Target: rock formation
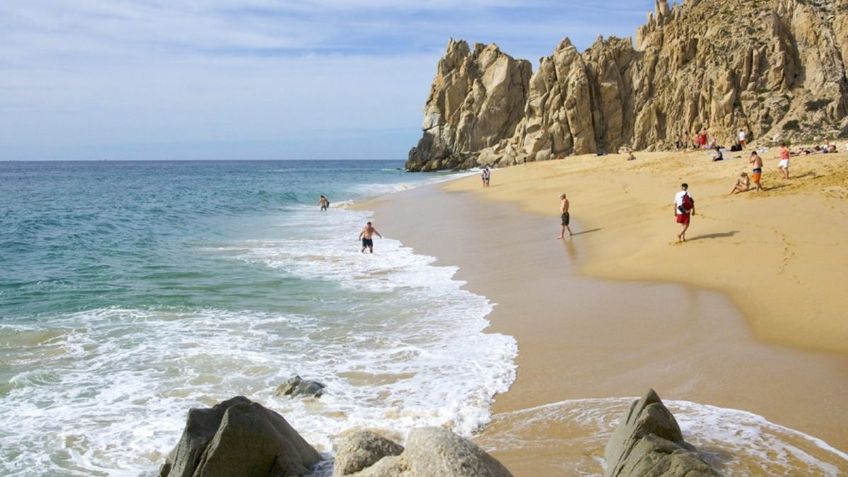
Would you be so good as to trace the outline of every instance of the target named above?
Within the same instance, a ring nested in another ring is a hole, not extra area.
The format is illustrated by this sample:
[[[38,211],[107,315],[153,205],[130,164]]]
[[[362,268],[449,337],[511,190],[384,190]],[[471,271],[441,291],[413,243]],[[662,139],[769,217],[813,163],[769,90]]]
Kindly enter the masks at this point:
[[[717,477],[722,475],[701,459],[693,447],[685,442],[678,424],[654,390],[650,390],[646,395],[632,404],[627,416],[621,422],[606,445],[605,454],[607,465],[605,477]]]
[[[278,414],[241,396],[222,402],[210,409],[190,409],[186,426],[178,444],[160,470],[160,477],[286,477],[307,475],[311,467],[320,460],[320,455]]]
[[[426,106],[423,128],[424,134],[417,146],[410,151],[409,167],[418,170],[432,170],[469,167],[474,164],[475,153],[496,144],[505,137],[511,136],[522,117],[527,95],[527,86],[532,68],[528,61],[515,59],[501,52],[497,46],[477,44],[470,50],[467,42],[450,40],[446,53],[440,61]]]
[[[286,395],[292,397],[299,396],[303,396],[319,398],[322,396],[326,386],[319,382],[311,380],[303,380],[300,376],[296,375],[294,376],[278,386],[275,391],[275,395],[279,397]]]
[[[415,429],[409,434],[405,449],[373,434],[369,435],[357,433],[349,435],[338,447],[334,476],[373,477],[511,477],[511,474],[502,464],[471,442],[456,435],[445,429],[433,427]],[[362,443],[370,443],[365,446],[366,451],[362,451]],[[353,458],[352,452],[361,453],[357,457]]]
[[[424,135],[406,163],[409,171],[463,168],[484,164],[500,166],[585,153],[614,152],[623,146],[651,150],[669,148],[705,129],[721,143],[730,143],[739,129],[745,129],[753,140],[770,143],[775,140],[812,140],[825,136],[848,135],[848,78],[848,0],[689,0],[672,8],[665,0],[656,0],[656,7],[633,39],[600,38],[582,54],[565,38],[550,57],[542,58],[537,72],[531,76],[528,62],[513,59],[493,46],[476,45],[472,53],[464,41],[451,41],[438,69],[425,110]]]

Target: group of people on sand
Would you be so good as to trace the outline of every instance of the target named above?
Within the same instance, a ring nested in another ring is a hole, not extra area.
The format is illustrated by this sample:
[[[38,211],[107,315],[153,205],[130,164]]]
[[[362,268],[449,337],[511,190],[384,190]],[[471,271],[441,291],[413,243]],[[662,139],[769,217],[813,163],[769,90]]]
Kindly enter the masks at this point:
[[[716,137],[709,135],[707,130],[704,129],[690,136],[685,133],[679,134],[676,143],[677,150],[684,150],[688,148],[695,149],[704,149],[708,150],[719,151],[719,157],[721,157],[721,152],[722,146],[720,146]],[[748,142],[748,132],[744,129],[740,128],[731,142],[730,149],[733,152],[742,151],[746,146]],[[720,158],[714,160],[723,160]]]
[[[358,239],[361,240],[362,246],[361,253],[365,253],[366,249],[373,255],[373,236],[376,235],[382,239],[382,235],[373,226],[372,222],[368,221],[360,233]],[[324,195],[320,195],[318,204],[321,211],[323,212],[327,211],[330,205],[329,199]]]
[[[750,177],[746,171],[741,173],[730,193],[732,195],[750,190],[752,181],[756,189],[754,190],[759,191],[763,190],[761,179],[763,170],[763,160],[756,150],[751,152],[749,162],[752,166],[752,172]],[[779,154],[780,158],[778,168],[782,173],[784,179],[788,180],[790,177],[789,171],[791,155],[786,143],[781,143]]]

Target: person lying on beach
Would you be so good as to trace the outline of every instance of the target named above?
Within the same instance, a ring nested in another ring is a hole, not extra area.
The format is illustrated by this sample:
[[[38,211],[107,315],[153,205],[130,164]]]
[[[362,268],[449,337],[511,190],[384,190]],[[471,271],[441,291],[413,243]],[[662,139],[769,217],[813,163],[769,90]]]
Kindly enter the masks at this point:
[[[761,180],[763,163],[762,158],[758,155],[756,151],[752,151],[749,163],[753,164],[751,179],[756,186],[757,191],[762,191]]]
[[[569,226],[570,221],[570,217],[569,210],[570,204],[567,198],[565,193],[562,193],[560,197],[561,201],[561,232],[558,239],[564,239],[564,234],[567,229],[571,237],[573,234]]]
[[[732,195],[734,194],[748,191],[750,188],[750,182],[748,174],[746,172],[742,172],[737,180],[733,189],[730,194]]]
[[[361,239],[362,243],[362,248],[361,253],[365,253],[366,247],[373,255],[373,234],[375,234],[381,238],[383,238],[381,234],[373,227],[371,222],[369,221],[363,229],[359,235],[359,239]]]

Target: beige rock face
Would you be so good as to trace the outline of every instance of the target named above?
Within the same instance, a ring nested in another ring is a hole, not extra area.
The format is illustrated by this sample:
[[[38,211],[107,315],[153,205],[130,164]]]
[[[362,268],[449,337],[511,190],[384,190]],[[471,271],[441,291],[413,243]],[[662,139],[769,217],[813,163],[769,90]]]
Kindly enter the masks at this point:
[[[766,144],[778,140],[817,140],[827,136],[848,135],[848,81],[845,74],[848,57],[848,0],[690,0],[671,8],[665,0],[656,0],[656,10],[648,15],[647,23],[638,29],[635,39],[600,38],[582,54],[565,38],[529,79],[529,63],[512,59],[493,46],[477,45],[472,53],[464,42],[451,42],[439,66],[425,110],[424,137],[411,152],[407,167],[410,171],[468,167],[480,164],[500,166],[594,152],[616,152],[621,146],[651,150],[668,148],[704,129],[721,144],[730,145],[739,129],[746,129],[750,140]]]
[[[523,116],[527,86],[531,73],[531,64],[525,60],[516,60],[500,51],[496,45],[476,44],[472,51],[466,42],[450,40],[446,54],[440,61],[426,106],[423,126],[424,134],[417,147],[410,152],[409,162],[415,170],[433,170],[473,166],[478,151],[497,144],[503,138],[512,136],[516,126]]]

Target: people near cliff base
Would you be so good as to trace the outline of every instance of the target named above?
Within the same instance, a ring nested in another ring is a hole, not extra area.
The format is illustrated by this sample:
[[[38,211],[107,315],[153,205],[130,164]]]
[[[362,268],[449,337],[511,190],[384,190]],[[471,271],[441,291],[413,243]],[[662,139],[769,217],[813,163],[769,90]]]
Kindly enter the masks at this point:
[[[750,180],[748,175],[746,172],[742,172],[736,182],[733,189],[730,193],[732,195],[734,194],[748,191],[750,188]]]
[[[747,142],[747,134],[745,130],[743,129],[739,129],[738,134],[738,141],[741,147],[744,148]]]
[[[756,190],[758,191],[762,190],[761,181],[763,163],[762,158],[758,155],[757,151],[752,151],[749,162],[753,165],[751,179],[756,186]]]
[[[560,194],[561,205],[560,209],[561,215],[561,232],[558,239],[564,239],[564,235],[566,230],[568,229],[569,237],[573,235],[573,234],[569,226],[570,220],[570,214],[569,212],[570,204],[565,193]]]
[[[320,195],[319,202],[320,210],[323,211],[327,211],[330,205],[330,203],[327,197],[323,195]]]
[[[484,166],[481,175],[482,182],[484,187],[489,187],[490,185],[491,176],[491,172],[488,166]]]
[[[721,146],[716,145],[713,149],[713,154],[712,161],[714,162],[719,161],[723,161],[724,159],[722,151],[720,147]]]
[[[785,179],[789,179],[790,152],[786,144],[787,143],[781,143],[780,152],[779,150],[780,157],[780,161],[778,167],[782,172]]]
[[[677,237],[679,242],[686,242],[685,234],[688,229],[690,224],[691,216],[695,214],[695,205],[694,198],[688,193],[688,184],[684,182],[681,186],[681,190],[675,195],[674,202],[674,209],[676,222],[682,226],[682,230]]]
[[[369,221],[363,229],[359,235],[359,239],[361,239],[362,243],[362,248],[361,253],[365,253],[367,248],[373,255],[373,235],[375,234],[381,238],[383,238],[381,234],[373,227],[371,222]]]

